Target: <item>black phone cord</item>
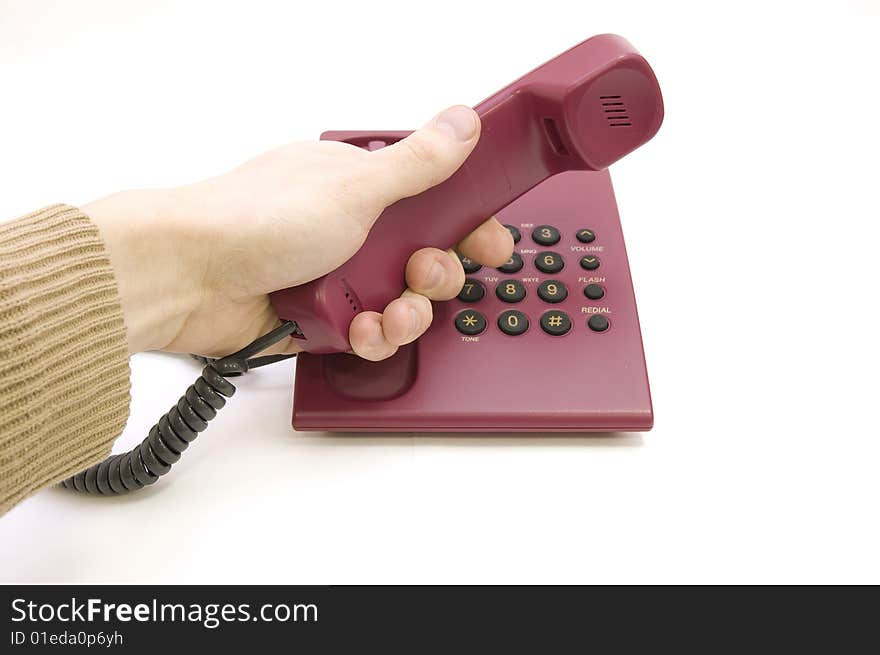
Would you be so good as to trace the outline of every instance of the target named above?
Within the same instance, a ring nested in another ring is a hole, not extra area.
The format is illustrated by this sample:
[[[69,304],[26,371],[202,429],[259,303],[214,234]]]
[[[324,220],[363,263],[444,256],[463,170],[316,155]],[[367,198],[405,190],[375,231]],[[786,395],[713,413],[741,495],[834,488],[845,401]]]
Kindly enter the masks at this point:
[[[201,374],[178,401],[151,429],[147,437],[135,448],[123,454],[113,455],[81,472],[62,481],[59,486],[78,492],[101,495],[119,495],[138,490],[153,483],[160,477],[168,473],[189,445],[225,405],[236,389],[226,378],[241,375],[251,369],[289,358],[295,355],[253,356],[292,334],[296,327],[295,322],[287,321],[235,353],[218,359],[194,356],[205,365]]]

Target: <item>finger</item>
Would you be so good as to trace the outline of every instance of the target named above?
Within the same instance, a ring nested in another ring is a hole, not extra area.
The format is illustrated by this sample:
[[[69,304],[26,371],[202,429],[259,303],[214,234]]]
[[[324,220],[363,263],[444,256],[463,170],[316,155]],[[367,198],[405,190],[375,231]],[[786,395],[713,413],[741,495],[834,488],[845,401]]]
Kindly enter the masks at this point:
[[[453,250],[445,251],[434,248],[424,248],[415,252],[408,261],[406,268],[406,281],[409,289],[432,300],[448,300],[456,296],[460,291],[464,283],[465,277],[461,262]]]
[[[382,327],[382,314],[375,312],[360,312],[353,320],[349,328],[349,341],[353,352],[362,358],[372,361],[377,361],[385,359],[391,356],[397,351],[397,347],[386,340]]]
[[[457,170],[469,155],[478,141],[480,130],[479,117],[471,108],[460,105],[448,108],[439,114],[426,125],[398,142],[370,153],[372,165],[369,175],[372,186],[384,199],[386,206],[404,197],[415,195],[445,180]]]
[[[382,329],[387,341],[396,346],[404,345],[413,341],[424,333],[430,325],[433,317],[433,310],[429,299],[410,290],[406,290],[401,297],[389,303],[382,315]]]
[[[390,303],[382,314],[375,312],[362,312],[355,317],[349,328],[349,341],[355,354],[371,361],[378,361],[392,356],[400,346],[415,340],[429,327],[432,319],[432,308],[429,300],[425,297],[407,290],[401,296]]]
[[[494,218],[490,218],[473,231],[459,243],[457,249],[464,256],[486,266],[497,267],[502,265],[509,260],[514,250],[513,238],[509,231]]]

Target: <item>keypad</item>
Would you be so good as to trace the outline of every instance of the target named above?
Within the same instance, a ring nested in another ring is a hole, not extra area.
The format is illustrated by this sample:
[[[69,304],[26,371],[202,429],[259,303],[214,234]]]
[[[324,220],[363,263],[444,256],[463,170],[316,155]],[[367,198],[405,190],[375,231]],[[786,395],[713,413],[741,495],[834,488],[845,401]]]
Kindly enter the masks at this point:
[[[600,256],[609,256],[599,236],[592,228],[585,227],[574,230],[570,227],[561,231],[555,226],[547,224],[531,228],[531,243],[518,225],[505,225],[521,249],[516,251],[506,263],[496,269],[483,269],[479,264],[459,255],[467,275],[457,300],[470,306],[461,307],[453,320],[460,334],[477,337],[488,330],[513,337],[528,333],[533,321],[541,326],[538,335],[559,337],[571,334],[594,335],[608,331],[611,325],[607,312],[611,311],[598,303],[607,297],[604,275],[585,277],[583,271],[594,271],[601,266]],[[579,267],[566,271],[566,256],[579,259]],[[494,287],[496,301],[486,292]],[[535,243],[546,248],[535,248]]]
[[[498,319],[498,325],[501,331],[512,336],[517,336],[526,332],[529,326],[529,319],[524,313],[516,310],[509,310],[502,313]]]
[[[501,300],[508,303],[514,303],[522,301],[526,295],[526,289],[524,285],[521,281],[513,279],[510,279],[499,282],[496,288],[496,296]]]
[[[512,274],[518,272],[523,268],[524,263],[520,253],[514,252],[511,258],[503,265],[496,270],[506,274]]]

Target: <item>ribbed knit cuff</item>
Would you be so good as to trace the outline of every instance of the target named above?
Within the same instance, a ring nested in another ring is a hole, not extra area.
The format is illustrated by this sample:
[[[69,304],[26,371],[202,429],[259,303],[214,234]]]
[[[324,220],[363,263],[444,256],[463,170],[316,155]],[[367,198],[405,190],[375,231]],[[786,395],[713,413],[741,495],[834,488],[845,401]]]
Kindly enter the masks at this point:
[[[127,420],[130,397],[128,350],[120,300],[111,265],[97,227],[78,209],[64,205],[54,205],[0,226],[0,436],[0,515],[35,490],[72,475],[106,456]]]

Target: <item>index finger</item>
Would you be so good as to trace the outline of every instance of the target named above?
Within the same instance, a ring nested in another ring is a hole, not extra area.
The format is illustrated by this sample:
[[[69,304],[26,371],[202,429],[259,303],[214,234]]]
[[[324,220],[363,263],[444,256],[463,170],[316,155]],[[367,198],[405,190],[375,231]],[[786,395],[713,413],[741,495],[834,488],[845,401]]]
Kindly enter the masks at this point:
[[[486,266],[495,267],[501,266],[510,259],[514,249],[513,237],[508,230],[493,217],[484,222],[460,242],[456,249],[464,256]]]

